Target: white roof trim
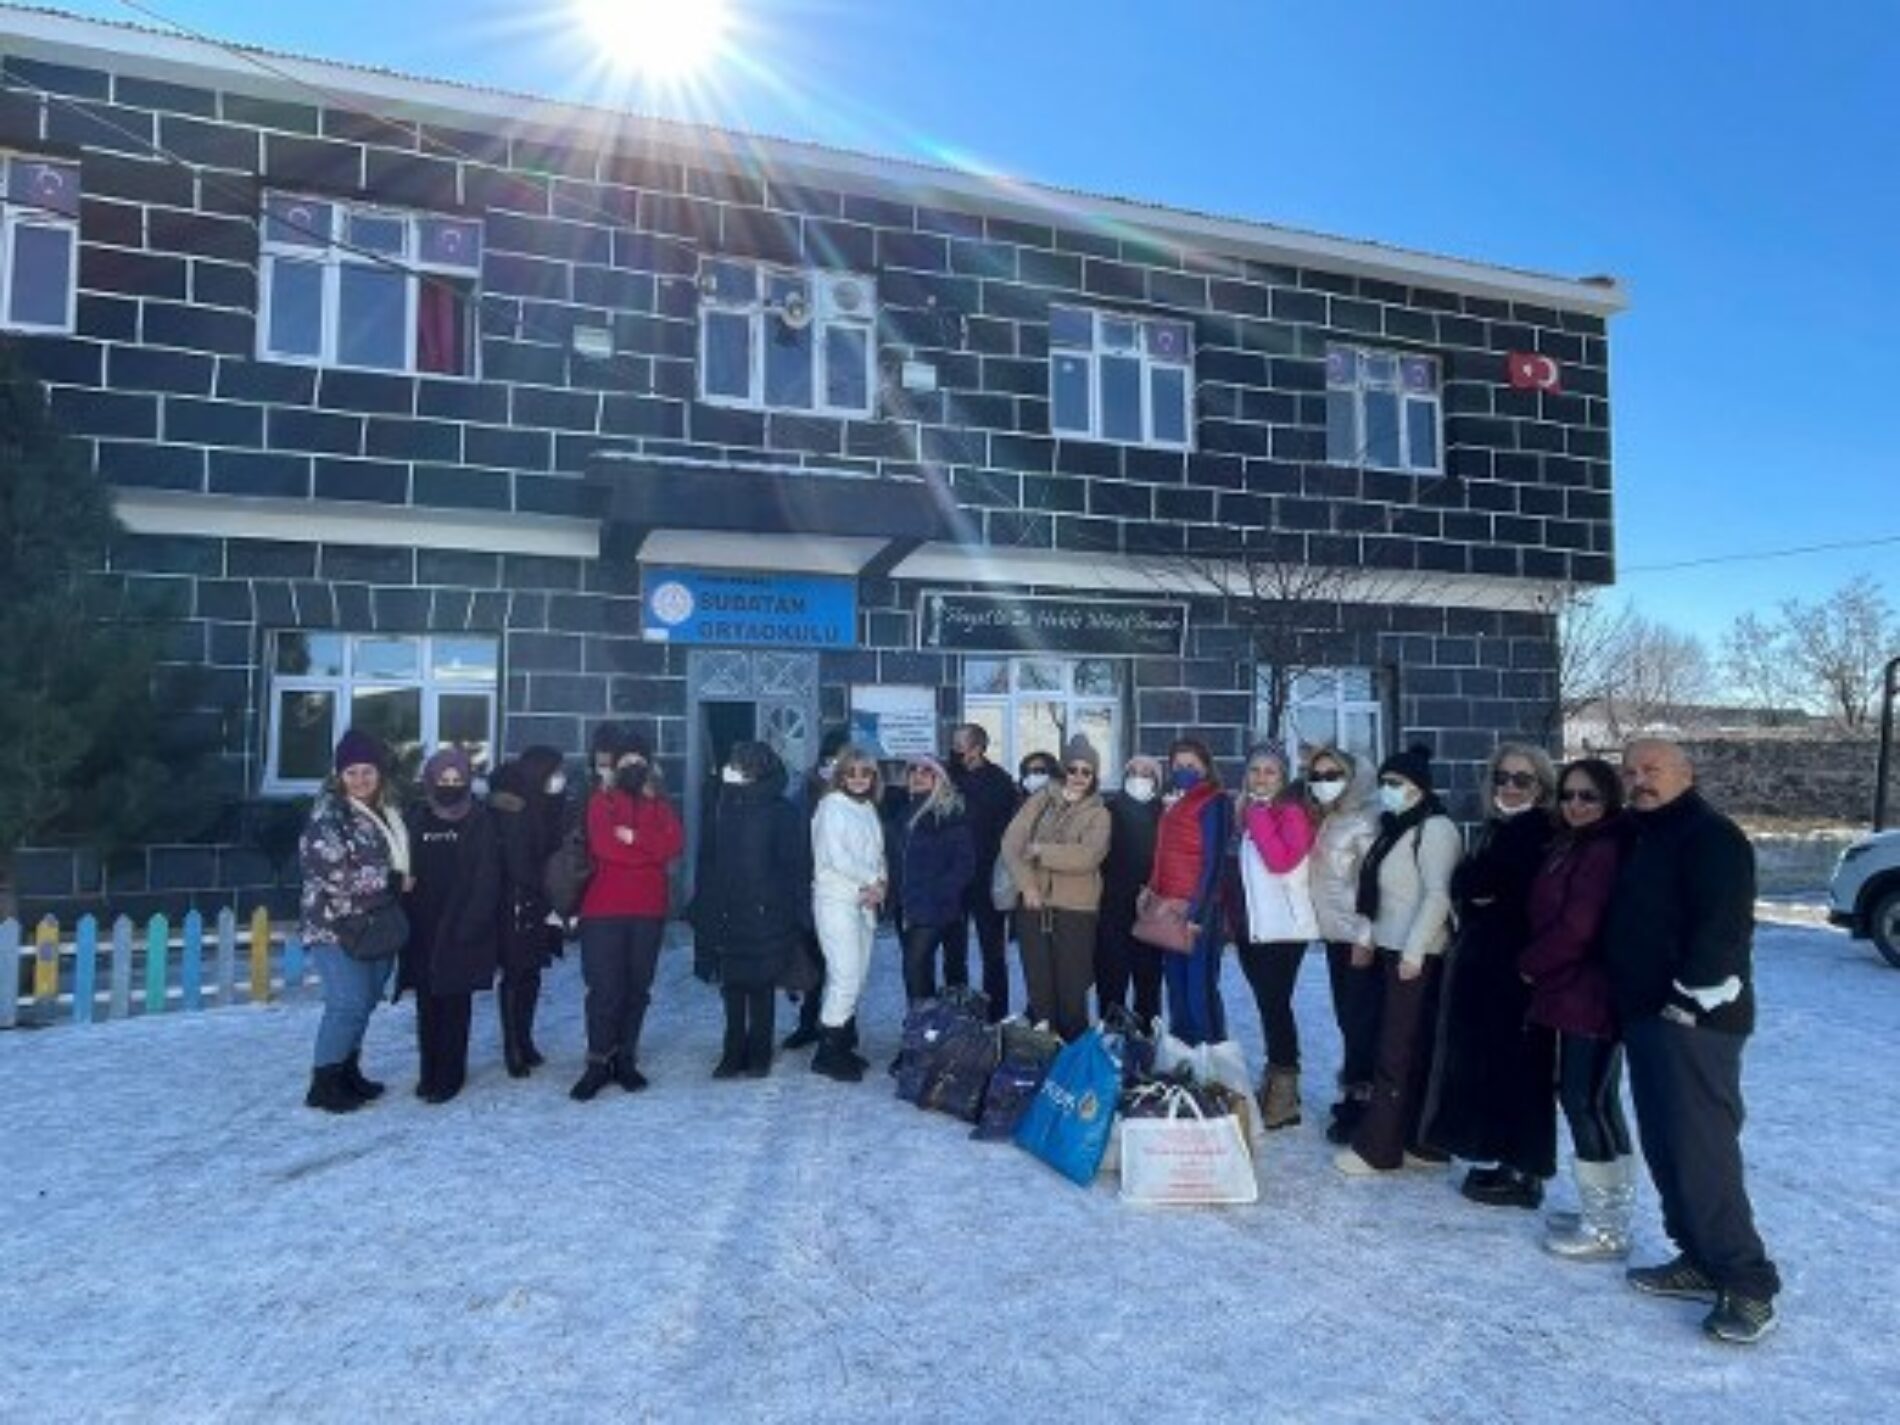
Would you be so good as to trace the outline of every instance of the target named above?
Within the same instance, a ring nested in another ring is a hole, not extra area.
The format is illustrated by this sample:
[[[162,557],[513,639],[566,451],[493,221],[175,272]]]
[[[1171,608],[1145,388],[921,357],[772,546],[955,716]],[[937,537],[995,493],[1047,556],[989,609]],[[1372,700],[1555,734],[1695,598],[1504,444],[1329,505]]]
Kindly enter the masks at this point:
[[[824,181],[901,196],[904,201],[959,206],[1041,222],[1107,223],[1134,227],[1184,246],[1508,300],[1518,300],[1607,317],[1627,306],[1627,292],[1614,279],[1570,279],[1367,242],[1013,180],[1006,182],[924,163],[623,113],[594,107],[241,46],[297,80],[393,117],[453,124],[473,119],[507,127],[573,132],[609,144],[635,137],[644,146],[707,162],[707,150],[801,181]],[[266,97],[285,98],[283,82],[218,45],[141,26],[0,5],[0,24],[14,53]],[[306,93],[297,102],[321,102]]]
[[[121,522],[133,533],[457,550],[592,560],[599,558],[599,526],[596,521],[498,512],[488,513],[158,491],[117,491],[114,502]]]
[[[872,538],[656,529],[643,541],[637,561],[642,565],[688,565],[702,568],[796,572],[855,576],[885,546],[885,540]]]

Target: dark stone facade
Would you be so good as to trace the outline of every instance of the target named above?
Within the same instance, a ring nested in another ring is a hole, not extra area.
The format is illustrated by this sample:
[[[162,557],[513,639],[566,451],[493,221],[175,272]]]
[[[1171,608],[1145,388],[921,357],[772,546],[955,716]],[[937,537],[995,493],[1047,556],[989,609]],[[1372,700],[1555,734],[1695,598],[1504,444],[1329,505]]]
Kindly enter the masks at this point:
[[[1269,530],[1282,557],[1351,568],[1595,584],[1612,576],[1607,341],[1601,316],[1187,247],[1165,236],[1112,235],[1012,207],[984,211],[759,171],[727,143],[690,160],[631,137],[618,148],[472,118],[456,127],[376,120],[298,92],[235,93],[10,54],[16,89],[0,107],[0,147],[80,158],[84,193],[75,335],[19,337],[63,425],[120,488],[380,508],[584,517],[592,509],[585,473],[602,452],[912,480],[929,470],[948,484],[975,540],[997,547],[1160,559]],[[624,562],[135,533],[113,556],[113,575],[177,598],[176,663],[202,672],[203,699],[230,731],[224,772],[233,799],[255,796],[267,680],[261,662],[267,632],[287,628],[490,632],[503,639],[502,743],[583,747],[586,727],[607,714],[646,724],[669,759],[684,745],[684,649],[639,641],[637,568]],[[485,222],[479,380],[321,369],[256,361],[259,192],[279,186],[476,216]],[[878,281],[880,394],[874,419],[842,420],[721,408],[695,401],[699,259],[724,254],[868,273]],[[1395,605],[1357,610],[1337,661],[1390,670],[1392,738],[1435,741],[1454,792],[1466,792],[1499,733],[1544,734],[1556,682],[1551,622],[1543,615]],[[1195,342],[1194,454],[1050,436],[1047,308],[1055,300],[1189,320]],[[1339,338],[1434,355],[1443,364],[1443,476],[1325,464],[1325,346]],[[258,895],[270,868],[253,847],[153,848],[135,869],[109,872],[70,852],[27,852],[19,869],[28,908],[181,909]],[[1185,658],[1135,661],[1127,715],[1136,745],[1150,751],[1190,728],[1236,759],[1250,736],[1252,676],[1217,608],[1195,606]],[[829,720],[852,682],[936,682],[946,725],[961,706],[955,657],[917,649],[917,583],[863,579],[860,650],[822,656]],[[1504,376],[1509,351],[1539,351],[1564,363],[1562,393],[1512,390]],[[610,329],[616,354],[603,362],[572,354],[576,325]],[[931,362],[939,389],[914,393],[895,379],[902,360]]]

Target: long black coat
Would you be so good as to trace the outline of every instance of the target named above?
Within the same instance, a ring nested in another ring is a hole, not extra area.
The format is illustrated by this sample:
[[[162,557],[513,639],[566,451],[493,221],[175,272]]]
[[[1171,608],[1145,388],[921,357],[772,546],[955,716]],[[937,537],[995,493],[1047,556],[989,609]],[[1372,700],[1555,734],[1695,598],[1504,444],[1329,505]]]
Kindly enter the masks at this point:
[[[1554,831],[1545,811],[1533,807],[1515,817],[1489,819],[1453,875],[1451,889],[1459,929],[1446,957],[1436,1050],[1420,1135],[1428,1145],[1469,1160],[1501,1163],[1542,1178],[1555,1173],[1554,1035],[1527,1020],[1531,989],[1521,976],[1517,960],[1529,941],[1528,896]]]
[[[499,957],[500,860],[494,819],[486,807],[476,803],[460,821],[444,821],[425,803],[411,810],[407,818],[415,886],[403,899],[412,934],[399,959],[399,987],[442,996],[471,993],[491,988]]]
[[[991,881],[1003,836],[1022,799],[1015,782],[1004,769],[987,760],[973,772],[954,760],[948,769],[954,786],[964,798],[966,818],[974,855],[972,874],[965,894],[966,906],[990,908]]]
[[[1119,793],[1106,799],[1110,818],[1110,839],[1108,853],[1102,865],[1103,888],[1100,906],[1101,921],[1125,932],[1134,922],[1137,896],[1152,874],[1159,823],[1163,808],[1159,797],[1144,803]]]
[[[809,927],[812,877],[809,824],[805,815],[785,797],[782,773],[748,785],[721,785],[708,810],[700,841],[694,902],[689,917],[694,929],[696,962],[710,962],[722,983],[739,989],[775,985],[786,970],[801,934]]]
[[[488,806],[495,822],[501,870],[499,952],[504,974],[518,974],[545,968],[560,948],[560,932],[547,922],[551,907],[545,896],[544,872],[551,855],[561,839],[566,819],[565,799],[548,796],[544,786],[531,786],[517,763],[506,764],[497,772]]]

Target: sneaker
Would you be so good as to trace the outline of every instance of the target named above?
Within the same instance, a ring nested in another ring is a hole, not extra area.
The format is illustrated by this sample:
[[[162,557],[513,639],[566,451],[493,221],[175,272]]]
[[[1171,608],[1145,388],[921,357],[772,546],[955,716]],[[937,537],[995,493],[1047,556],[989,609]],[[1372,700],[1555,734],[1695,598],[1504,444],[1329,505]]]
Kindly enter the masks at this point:
[[[1715,1307],[1702,1322],[1704,1332],[1714,1339],[1733,1344],[1755,1344],[1772,1331],[1776,1324],[1776,1315],[1771,1300],[1748,1297],[1731,1292],[1722,1292],[1717,1296]]]
[[[1679,1255],[1670,1261],[1656,1266],[1632,1268],[1626,1271],[1626,1280],[1632,1288],[1644,1294],[1714,1302],[1718,1295],[1716,1284],[1704,1271],[1689,1261],[1685,1255]]]

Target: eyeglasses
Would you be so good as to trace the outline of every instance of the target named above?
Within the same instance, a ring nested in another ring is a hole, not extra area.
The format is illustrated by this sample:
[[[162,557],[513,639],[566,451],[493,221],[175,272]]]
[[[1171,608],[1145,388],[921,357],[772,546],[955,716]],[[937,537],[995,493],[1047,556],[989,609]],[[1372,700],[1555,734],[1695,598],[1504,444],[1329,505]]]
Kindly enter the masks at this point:
[[[1512,772],[1497,770],[1491,776],[1492,787],[1500,789],[1508,787],[1520,790],[1528,790],[1537,785],[1537,778],[1534,773],[1518,771]]]
[[[1318,783],[1327,783],[1340,782],[1346,780],[1346,774],[1341,771],[1316,771],[1308,773],[1308,781]]]
[[[1072,764],[1065,769],[1067,777],[1094,777],[1094,769],[1086,764]]]
[[[1603,800],[1602,794],[1592,788],[1580,788],[1578,789],[1565,789],[1559,795],[1559,801],[1565,803],[1573,802],[1588,805],[1600,804]]]

